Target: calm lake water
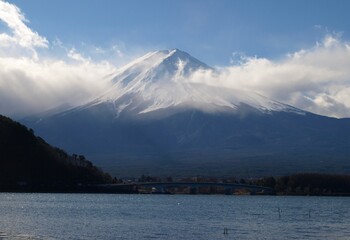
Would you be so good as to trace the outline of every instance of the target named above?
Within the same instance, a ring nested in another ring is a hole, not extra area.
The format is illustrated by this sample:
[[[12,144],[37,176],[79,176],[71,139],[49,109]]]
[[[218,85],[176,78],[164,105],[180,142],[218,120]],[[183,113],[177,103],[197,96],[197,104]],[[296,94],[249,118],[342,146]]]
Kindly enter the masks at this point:
[[[169,195],[116,195],[94,194],[24,194],[0,193],[0,239],[333,239],[350,239],[350,198],[334,197],[289,197],[267,196]],[[224,235],[224,228],[228,228],[228,234]]]

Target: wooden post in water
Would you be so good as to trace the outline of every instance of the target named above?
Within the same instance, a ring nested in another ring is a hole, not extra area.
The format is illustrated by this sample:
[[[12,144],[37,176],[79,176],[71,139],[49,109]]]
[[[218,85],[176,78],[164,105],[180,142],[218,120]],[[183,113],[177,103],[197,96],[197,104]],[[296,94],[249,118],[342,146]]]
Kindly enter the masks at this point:
[[[281,210],[279,206],[278,209],[279,219],[281,219]]]

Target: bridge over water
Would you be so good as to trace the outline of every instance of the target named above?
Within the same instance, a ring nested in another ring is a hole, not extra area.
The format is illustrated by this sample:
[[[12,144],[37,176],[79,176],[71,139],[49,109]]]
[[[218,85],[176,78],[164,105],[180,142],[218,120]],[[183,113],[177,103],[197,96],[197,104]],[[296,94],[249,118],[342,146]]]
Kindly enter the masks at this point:
[[[224,189],[225,193],[231,193],[235,191],[240,189],[249,191],[251,194],[255,194],[259,193],[264,194],[274,194],[274,189],[268,187],[264,187],[256,185],[243,184],[233,183],[226,183],[204,182],[134,182],[136,183],[118,184],[108,184],[104,185],[107,189],[114,190],[112,189],[118,190],[122,189],[127,190],[134,192],[141,192],[140,189],[151,189],[151,193],[167,193],[168,189],[181,188],[181,187],[186,188],[191,188],[192,193],[196,193],[200,187],[215,187]]]

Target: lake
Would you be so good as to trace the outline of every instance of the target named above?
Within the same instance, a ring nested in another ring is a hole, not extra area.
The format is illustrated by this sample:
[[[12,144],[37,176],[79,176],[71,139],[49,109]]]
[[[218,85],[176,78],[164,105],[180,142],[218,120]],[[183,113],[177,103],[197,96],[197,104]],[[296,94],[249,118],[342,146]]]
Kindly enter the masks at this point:
[[[350,239],[350,198],[340,197],[302,197],[280,196],[232,196],[210,195],[130,195],[98,194],[44,194],[0,193],[0,239],[197,239],[333,239]],[[226,227],[228,234],[223,234]]]

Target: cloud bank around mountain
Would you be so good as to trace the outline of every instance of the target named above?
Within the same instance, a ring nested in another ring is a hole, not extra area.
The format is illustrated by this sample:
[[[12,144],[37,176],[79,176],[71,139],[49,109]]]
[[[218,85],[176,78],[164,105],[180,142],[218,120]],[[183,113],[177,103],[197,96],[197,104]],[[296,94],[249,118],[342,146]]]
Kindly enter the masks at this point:
[[[115,67],[107,61],[94,61],[80,53],[75,48],[67,48],[57,39],[52,43],[27,26],[28,22],[19,8],[12,4],[0,0],[0,20],[6,24],[8,28],[7,32],[0,33],[0,113],[12,116],[30,114],[50,109],[64,104],[73,105],[80,104],[106,88],[108,75],[115,71]],[[56,48],[65,53],[65,56],[58,58],[49,53]],[[43,48],[46,52],[42,53]]]
[[[252,90],[271,98],[297,107],[305,110],[324,115],[336,117],[350,117],[350,43],[343,41],[338,37],[329,35],[325,37],[323,41],[308,49],[303,49],[293,53],[287,54],[284,58],[277,60],[270,60],[265,58],[249,57],[243,57],[240,64],[225,68],[220,69],[219,72],[211,71],[198,71],[192,75],[191,81],[200,82],[204,82],[211,85],[219,85],[234,88],[242,88]]]
[[[92,98],[110,87],[110,78],[117,69],[110,59],[92,58],[72,47],[66,47],[57,39],[51,42],[30,28],[28,20],[17,6],[0,0],[0,20],[7,26],[7,31],[0,32],[0,113],[12,116],[21,116],[50,109],[64,104],[75,105],[80,104]],[[254,91],[271,98],[311,112],[334,117],[350,117],[350,43],[333,34],[325,37],[323,41],[308,49],[302,49],[296,52],[287,54],[279,59],[270,59],[259,57],[251,57],[243,56],[232,66],[219,68],[215,70],[195,71],[186,81],[203,83],[209,85],[230,88],[241,88]],[[120,58],[125,55],[118,46],[113,46],[113,50]],[[93,47],[96,54],[103,54],[106,50],[99,47]],[[55,48],[64,53],[56,54]]]

